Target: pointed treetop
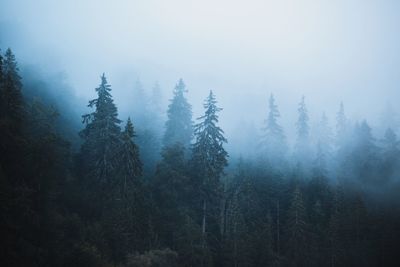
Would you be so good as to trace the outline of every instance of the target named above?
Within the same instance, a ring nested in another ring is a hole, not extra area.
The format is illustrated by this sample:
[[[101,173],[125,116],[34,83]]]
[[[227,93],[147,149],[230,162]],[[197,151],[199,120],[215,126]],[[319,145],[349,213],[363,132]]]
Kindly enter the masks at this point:
[[[125,127],[124,133],[125,133],[127,137],[132,138],[136,136],[135,133],[133,125],[129,116]]]
[[[303,140],[308,138],[309,133],[309,129],[308,122],[309,120],[307,108],[305,102],[305,98],[306,97],[302,96],[302,99],[299,105],[298,109],[299,115],[297,123],[297,126],[298,138]]]
[[[183,93],[188,91],[185,88],[186,84],[185,86],[185,83],[184,83],[182,78],[181,77],[175,87],[175,93],[179,94],[183,94]]]

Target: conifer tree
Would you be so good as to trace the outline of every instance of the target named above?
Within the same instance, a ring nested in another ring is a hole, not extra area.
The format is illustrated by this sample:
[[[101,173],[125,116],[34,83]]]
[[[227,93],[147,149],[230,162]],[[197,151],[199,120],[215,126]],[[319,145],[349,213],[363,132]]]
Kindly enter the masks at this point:
[[[219,202],[221,195],[221,187],[220,178],[227,163],[228,154],[223,147],[223,144],[227,142],[222,129],[217,125],[218,121],[218,114],[222,109],[216,106],[217,102],[212,91],[210,91],[209,95],[205,101],[204,106],[205,110],[205,114],[199,118],[200,122],[195,125],[195,136],[196,140],[192,149],[192,165],[194,169],[195,177],[196,181],[194,181],[197,189],[198,196],[200,196],[202,204],[202,212],[201,219],[204,248],[206,244],[207,225],[210,223],[218,228],[219,206]],[[218,231],[213,234],[218,236]]]
[[[22,86],[21,78],[19,74],[19,69],[16,60],[15,56],[9,47],[6,51],[3,64],[2,65],[3,70],[2,73],[2,102],[1,113],[3,124],[8,125],[7,127],[13,135],[20,129],[23,117],[23,99],[21,90]]]
[[[135,143],[133,139],[136,136],[133,125],[130,118],[128,118],[124,131],[122,132],[121,145],[120,151],[118,157],[119,162],[118,165],[121,166],[117,169],[122,173],[123,177],[123,184],[124,192],[127,187],[127,184],[131,182],[136,185],[138,184],[138,177],[142,175],[142,163],[140,159],[138,146]]]
[[[297,137],[295,147],[295,158],[299,172],[308,170],[310,163],[310,145],[309,140],[309,118],[307,108],[305,102],[305,97],[303,96],[301,101],[298,107],[298,119],[296,124],[297,130]]]
[[[90,179],[93,186],[104,186],[111,183],[117,166],[117,161],[116,156],[118,152],[117,148],[119,147],[121,132],[119,124],[122,123],[118,118],[117,108],[113,101],[111,93],[111,87],[107,82],[104,73],[101,77],[101,83],[96,90],[98,97],[90,101],[88,106],[96,109],[91,113],[82,116],[86,127],[79,133],[83,140],[81,151],[84,162],[86,174]]]
[[[163,139],[163,145],[166,146],[172,145],[178,142],[182,143],[185,148],[189,150],[193,134],[192,109],[190,105],[184,95],[187,91],[184,83],[182,79],[180,79],[174,90],[174,95],[170,102],[167,112],[168,117],[165,126],[165,131]]]
[[[270,165],[273,166],[283,167],[282,165],[283,163],[286,149],[285,136],[282,127],[279,125],[278,120],[280,114],[273,95],[271,94],[269,101],[269,111],[268,116],[265,122],[264,134],[262,142],[265,149],[267,160]]]

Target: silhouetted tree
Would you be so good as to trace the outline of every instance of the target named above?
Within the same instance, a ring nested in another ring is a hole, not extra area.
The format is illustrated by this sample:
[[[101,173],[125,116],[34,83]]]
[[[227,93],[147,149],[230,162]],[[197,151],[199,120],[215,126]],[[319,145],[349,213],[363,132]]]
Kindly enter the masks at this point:
[[[164,136],[163,141],[164,146],[172,145],[179,141],[186,148],[184,149],[189,149],[193,135],[193,130],[192,113],[191,106],[188,102],[184,95],[188,91],[185,89],[185,85],[182,79],[180,79],[174,90],[174,95],[170,102],[167,112],[168,117],[165,126],[165,132]]]
[[[215,236],[210,236],[209,240],[218,240],[219,232],[219,220],[220,212],[219,208],[222,190],[220,180],[220,178],[227,163],[228,154],[223,147],[223,144],[227,142],[226,138],[223,135],[223,130],[217,125],[218,121],[218,117],[217,113],[223,109],[216,106],[217,102],[211,90],[209,95],[205,101],[204,106],[205,110],[205,114],[199,118],[200,122],[195,125],[195,142],[192,149],[192,164],[194,169],[196,189],[196,194],[201,197],[202,206],[201,219],[204,247],[206,247],[206,238],[208,233]]]
[[[284,167],[285,155],[287,148],[285,140],[285,136],[282,127],[278,123],[278,118],[281,117],[273,95],[271,94],[269,101],[269,109],[268,116],[265,122],[264,134],[262,142],[264,147],[268,164],[273,168],[280,170]]]

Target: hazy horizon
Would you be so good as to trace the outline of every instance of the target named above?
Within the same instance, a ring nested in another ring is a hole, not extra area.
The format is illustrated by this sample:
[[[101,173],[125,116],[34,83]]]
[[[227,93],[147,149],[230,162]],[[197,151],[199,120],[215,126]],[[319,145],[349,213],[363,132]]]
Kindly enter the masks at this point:
[[[105,72],[112,87],[115,101],[123,118],[128,115],[135,82],[139,79],[148,93],[157,81],[161,86],[165,110],[177,80],[183,78],[189,91],[187,96],[193,107],[195,119],[203,112],[202,104],[209,90],[213,90],[223,110],[221,114],[221,124],[229,139],[234,138],[240,121],[259,131],[266,116],[269,94],[274,94],[282,116],[281,123],[290,139],[294,136],[298,101],[305,94],[312,127],[325,111],[332,127],[340,102],[344,102],[347,115],[353,120],[367,119],[370,124],[379,127],[381,114],[389,103],[398,113],[395,101],[400,98],[399,84],[400,54],[398,50],[400,39],[396,33],[400,20],[397,15],[400,10],[400,4],[395,1],[386,1],[379,5],[373,1],[337,1],[333,3],[307,0],[298,1],[176,1],[57,1],[43,0],[35,1],[2,0],[0,4],[0,48],[12,47],[23,70],[27,66],[41,72],[64,78],[78,97],[86,101],[94,97],[100,75]]]

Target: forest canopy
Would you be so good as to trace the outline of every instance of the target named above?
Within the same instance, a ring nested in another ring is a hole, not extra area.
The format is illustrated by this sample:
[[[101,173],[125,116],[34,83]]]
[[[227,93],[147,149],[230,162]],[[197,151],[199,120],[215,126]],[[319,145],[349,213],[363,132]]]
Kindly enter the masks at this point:
[[[133,88],[135,97],[129,118],[122,118],[113,97],[113,89],[106,74],[101,74],[98,81],[93,81],[93,95],[80,122],[74,107],[49,94],[54,84],[46,84],[46,77],[33,78],[31,74],[22,75],[16,57],[10,48],[0,53],[0,185],[1,262],[3,266],[395,266],[399,265],[397,246],[400,241],[400,146],[396,124],[384,130],[383,136],[375,136],[367,120],[354,121],[347,117],[344,103],[338,103],[334,123],[324,112],[316,125],[311,125],[307,96],[302,96],[296,108],[295,138],[292,143],[281,123],[279,100],[272,94],[265,101],[264,125],[257,137],[247,156],[229,152],[226,146],[230,142],[220,124],[220,116],[224,111],[218,101],[218,95],[211,90],[204,96],[204,103],[190,103],[187,96],[191,87],[180,78],[171,92],[169,103],[165,108],[160,101],[159,84],[152,89],[153,94],[149,97],[139,82]],[[199,118],[193,118],[192,105],[202,105],[203,113]]]

